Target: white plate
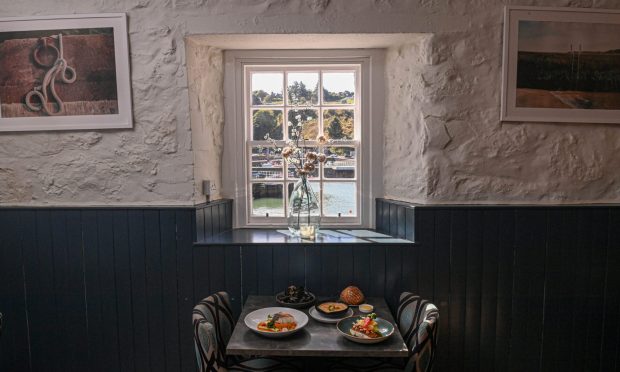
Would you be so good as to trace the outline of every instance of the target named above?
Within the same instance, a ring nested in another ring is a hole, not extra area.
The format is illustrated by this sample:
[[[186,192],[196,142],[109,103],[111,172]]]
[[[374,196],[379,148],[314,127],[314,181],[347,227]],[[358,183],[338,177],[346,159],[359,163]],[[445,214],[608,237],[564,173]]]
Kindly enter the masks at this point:
[[[304,313],[298,310],[286,307],[269,307],[256,310],[250,313],[245,317],[244,322],[247,327],[256,333],[266,337],[275,338],[286,337],[299,331],[307,325],[308,321],[308,316]],[[292,315],[295,319],[297,323],[297,327],[293,330],[280,332],[271,332],[258,330],[257,327],[260,322],[265,321],[268,317],[268,315],[272,315],[279,312],[285,312]]]
[[[353,316],[354,314],[354,310],[349,307],[348,311],[340,317],[334,318],[323,316],[314,306],[309,309],[309,315],[314,319],[320,322],[332,324],[335,324],[342,319]]]

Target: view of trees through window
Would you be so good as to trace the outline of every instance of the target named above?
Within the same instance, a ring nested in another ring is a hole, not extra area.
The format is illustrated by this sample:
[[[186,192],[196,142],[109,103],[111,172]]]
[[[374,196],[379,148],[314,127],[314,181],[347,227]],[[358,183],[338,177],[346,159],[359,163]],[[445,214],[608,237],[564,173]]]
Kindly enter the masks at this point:
[[[285,66],[270,68],[256,66],[256,68],[249,67],[245,86],[248,97],[246,109],[248,154],[248,190],[249,212],[252,217],[286,217],[288,195],[297,179],[295,171],[285,163],[266,138],[274,139],[280,147],[294,137],[297,126],[301,121],[303,128],[300,135],[305,147],[326,155],[326,161],[308,176],[312,186],[322,200],[322,214],[327,217],[358,217],[358,187],[359,173],[358,164],[360,135],[356,122],[359,111],[357,81],[360,69],[356,66],[313,66],[309,67]],[[317,138],[322,135],[328,139],[328,143],[319,145]]]

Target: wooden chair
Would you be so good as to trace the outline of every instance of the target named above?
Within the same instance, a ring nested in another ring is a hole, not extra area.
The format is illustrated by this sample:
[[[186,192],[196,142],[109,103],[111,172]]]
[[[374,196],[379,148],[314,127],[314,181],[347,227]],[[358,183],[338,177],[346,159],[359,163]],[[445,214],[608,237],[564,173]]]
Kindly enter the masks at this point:
[[[437,307],[428,301],[422,299],[418,296],[408,292],[401,293],[396,319],[401,334],[409,350],[409,356],[405,359],[384,358],[380,359],[364,358],[349,358],[335,361],[328,369],[333,372],[348,371],[360,371],[365,372],[383,371],[432,372],[437,346],[437,331],[439,323],[439,313]]]
[[[276,358],[252,358],[244,359],[228,357],[226,353],[226,346],[231,337],[234,325],[228,294],[224,292],[218,292],[202,300],[194,307],[193,314],[194,342],[199,372],[244,371],[297,371],[303,369],[292,361]]]

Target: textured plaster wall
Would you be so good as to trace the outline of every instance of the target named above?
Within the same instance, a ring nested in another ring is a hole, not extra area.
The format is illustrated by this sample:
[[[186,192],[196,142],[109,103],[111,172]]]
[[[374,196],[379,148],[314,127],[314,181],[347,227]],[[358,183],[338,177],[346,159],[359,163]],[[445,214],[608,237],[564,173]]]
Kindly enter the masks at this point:
[[[605,200],[618,201],[618,151],[620,127],[596,125],[504,124],[499,123],[502,15],[504,4],[619,8],[618,0],[563,0],[515,1],[473,0],[287,0],[0,0],[0,17],[76,13],[122,12],[128,13],[135,129],[118,131],[0,134],[0,204],[134,203],[151,204],[188,204],[198,200],[194,179],[212,171],[208,169],[193,170],[194,161],[200,169],[211,140],[194,138],[193,152],[191,129],[218,132],[212,125],[222,119],[208,117],[210,108],[194,106],[218,101],[215,96],[190,104],[185,48],[184,37],[194,34],[234,33],[376,33],[402,32],[432,34],[405,46],[392,48],[388,54],[388,85],[397,89],[388,95],[387,106],[398,110],[389,114],[385,126],[385,192],[388,197],[423,202],[476,201],[576,201]],[[403,172],[396,162],[413,165],[412,172]],[[197,120],[192,129],[189,116]]]
[[[211,180],[211,200],[220,199],[222,189],[222,173],[223,133],[224,119],[223,68],[223,51],[200,43],[188,37],[186,41],[187,57],[187,66],[189,82],[190,111],[192,138],[192,145],[194,158],[195,202],[206,202],[206,198],[202,192],[202,180]]]
[[[472,23],[463,30],[439,31],[422,40],[406,45],[390,48],[387,54],[386,73],[388,89],[385,129],[385,192],[387,197],[424,203],[467,202],[484,203],[507,203],[620,202],[620,155],[620,126],[595,124],[500,123],[502,21],[500,4],[486,3],[493,14],[474,22],[476,10],[472,9]],[[540,5],[620,7],[620,2],[558,1],[554,2],[528,2]],[[401,172],[402,164],[408,164],[411,172]],[[486,2],[472,2],[481,5]]]

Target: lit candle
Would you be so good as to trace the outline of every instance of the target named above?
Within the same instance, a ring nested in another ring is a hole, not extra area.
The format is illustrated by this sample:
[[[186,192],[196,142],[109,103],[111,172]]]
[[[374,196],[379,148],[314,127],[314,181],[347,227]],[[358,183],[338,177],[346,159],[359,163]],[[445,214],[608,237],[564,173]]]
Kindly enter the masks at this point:
[[[302,239],[306,239],[315,240],[315,226],[311,225],[307,226],[300,226],[300,236]]]

